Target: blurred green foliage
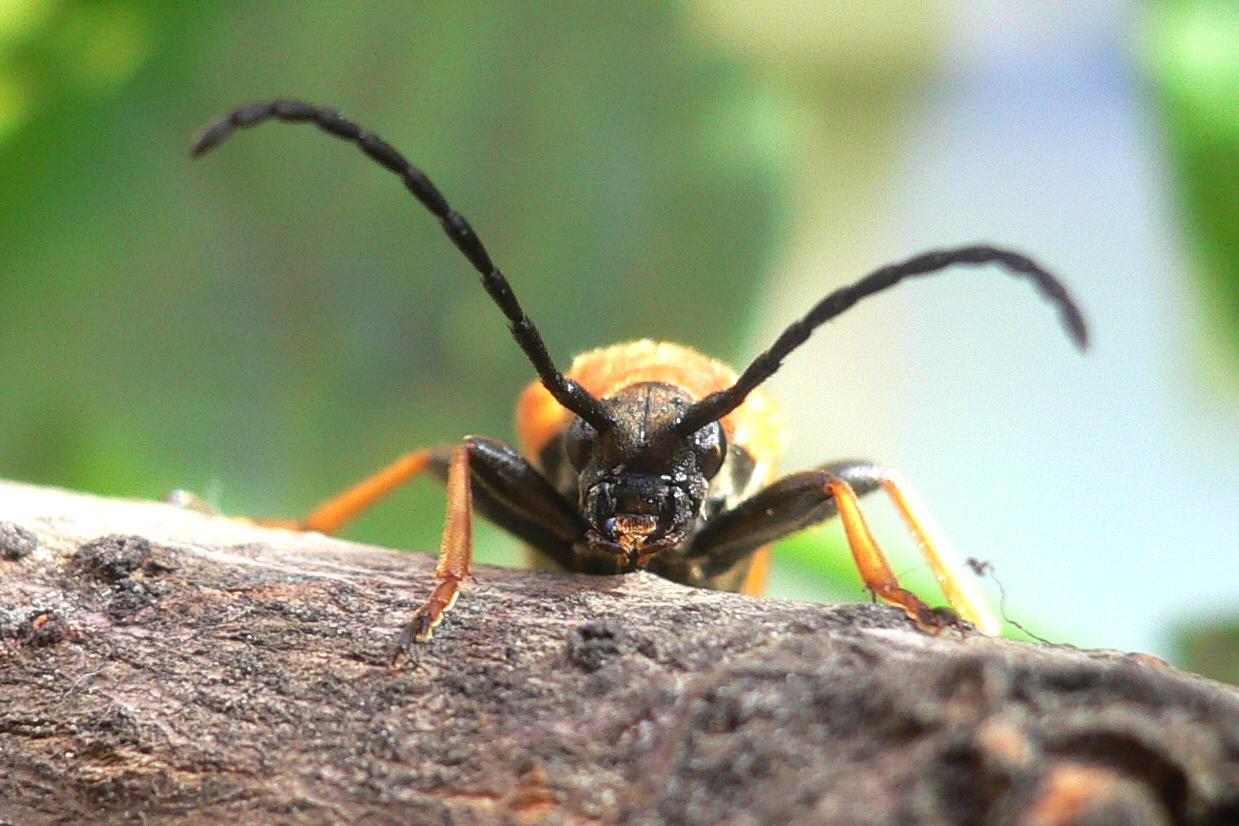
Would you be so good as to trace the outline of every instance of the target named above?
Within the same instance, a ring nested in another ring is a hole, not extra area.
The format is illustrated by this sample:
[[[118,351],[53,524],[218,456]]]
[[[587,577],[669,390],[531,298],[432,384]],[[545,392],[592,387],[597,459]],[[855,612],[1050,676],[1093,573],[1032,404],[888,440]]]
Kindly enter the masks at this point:
[[[1212,622],[1183,625],[1176,629],[1174,639],[1176,654],[1175,661],[1191,671],[1239,686],[1239,619],[1232,618],[1219,618]]]
[[[4,273],[0,288],[0,471],[6,476],[112,494],[158,496],[176,486],[198,490],[228,512],[292,515],[407,450],[476,432],[511,437],[511,403],[533,374],[464,260],[397,180],[352,149],[307,127],[272,125],[241,135],[203,161],[191,163],[186,151],[196,130],[241,102],[288,95],[338,107],[404,150],[469,218],[508,275],[561,365],[588,347],[642,336],[678,340],[725,358],[740,356],[740,334],[780,238],[779,190],[790,171],[777,99],[737,61],[709,49],[685,30],[675,8],[659,4],[408,4],[71,2],[0,3],[0,240]],[[363,519],[348,534],[401,547],[435,548],[442,494],[423,482]]]
[[[1196,266],[1210,301],[1210,341],[1221,340],[1230,348],[1233,363],[1239,363],[1239,4],[1231,0],[1162,0],[1147,7],[1146,63],[1162,104],[1168,146],[1176,165],[1180,197]]]

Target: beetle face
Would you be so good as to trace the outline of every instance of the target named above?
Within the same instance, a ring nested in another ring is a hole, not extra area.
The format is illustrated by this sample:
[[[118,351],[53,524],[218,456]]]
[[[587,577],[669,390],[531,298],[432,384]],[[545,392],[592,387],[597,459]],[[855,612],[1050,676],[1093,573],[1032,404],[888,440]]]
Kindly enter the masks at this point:
[[[722,427],[714,421],[687,437],[672,433],[672,427],[692,400],[683,389],[664,383],[648,382],[631,385],[603,400],[616,425],[599,434],[586,422],[576,418],[564,439],[568,456],[579,475],[580,511],[590,526],[585,538],[591,547],[621,555],[630,566],[640,568],[657,552],[677,546],[689,537],[700,515],[710,479],[717,473],[727,452]]]

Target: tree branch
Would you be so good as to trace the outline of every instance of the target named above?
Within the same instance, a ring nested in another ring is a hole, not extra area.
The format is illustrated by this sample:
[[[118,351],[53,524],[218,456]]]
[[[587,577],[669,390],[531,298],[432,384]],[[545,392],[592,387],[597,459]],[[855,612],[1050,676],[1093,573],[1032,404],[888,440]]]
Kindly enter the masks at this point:
[[[15,823],[115,822],[618,823],[1191,823],[1239,823],[1239,692],[1142,656],[956,635],[924,636],[893,608],[809,605],[688,589],[647,575],[591,577],[484,569],[415,663],[387,664],[398,630],[430,588],[433,560],[314,535],[261,529],[153,503],[118,501],[0,482],[0,820]]]

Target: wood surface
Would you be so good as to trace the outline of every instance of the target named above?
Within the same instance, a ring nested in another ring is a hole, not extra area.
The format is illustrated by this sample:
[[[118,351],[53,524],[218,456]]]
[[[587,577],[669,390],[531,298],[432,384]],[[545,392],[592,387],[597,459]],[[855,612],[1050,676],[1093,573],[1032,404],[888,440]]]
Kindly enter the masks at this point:
[[[1147,656],[996,640],[973,634],[924,635],[896,609],[874,605],[813,605],[689,589],[648,575],[592,577],[480,568],[449,617],[412,662],[388,663],[400,627],[431,588],[432,558],[311,535],[271,530],[149,502],[116,500],[0,482],[0,823],[79,823],[954,824],[1239,824],[1239,690],[1179,671]]]

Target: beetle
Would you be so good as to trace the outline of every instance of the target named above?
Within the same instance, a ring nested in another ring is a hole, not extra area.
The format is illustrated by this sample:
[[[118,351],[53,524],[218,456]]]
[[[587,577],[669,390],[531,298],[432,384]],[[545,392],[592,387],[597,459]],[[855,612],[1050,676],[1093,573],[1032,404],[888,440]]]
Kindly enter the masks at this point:
[[[578,356],[565,373],[555,365],[539,332],[467,220],[452,207],[429,178],[386,141],[332,109],[284,99],[242,106],[209,126],[191,149],[194,158],[214,149],[236,131],[271,120],[309,124],[359,147],[364,154],[401,178],[409,192],[438,219],[445,233],[481,276],[483,287],[507,319],[510,331],[538,375],[516,402],[516,423],[519,451],[496,439],[468,435],[456,446],[415,450],[317,507],[302,520],[265,522],[329,534],[411,477],[429,471],[445,483],[447,504],[434,590],[402,630],[395,655],[429,639],[471,574],[473,508],[526,543],[537,560],[549,567],[597,575],[645,570],[688,585],[756,594],[762,590],[772,540],[839,515],[861,578],[873,596],[902,609],[919,628],[932,633],[967,622],[992,634],[998,625],[905,481],[893,471],[869,461],[840,461],[778,478],[774,472],[785,438],[778,407],[760,386],[817,328],[863,299],[910,277],[934,274],[954,265],[998,264],[1014,276],[1026,278],[1057,308],[1067,333],[1081,350],[1088,344],[1085,320],[1061,281],[1031,259],[1008,249],[979,245],[927,252],[877,270],[825,296],[741,371],[676,344],[641,340],[597,349]],[[860,513],[857,497],[883,488],[917,540],[952,608],[932,608],[900,585]]]

